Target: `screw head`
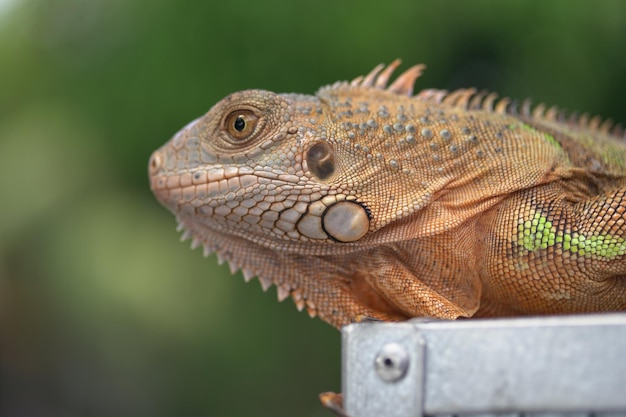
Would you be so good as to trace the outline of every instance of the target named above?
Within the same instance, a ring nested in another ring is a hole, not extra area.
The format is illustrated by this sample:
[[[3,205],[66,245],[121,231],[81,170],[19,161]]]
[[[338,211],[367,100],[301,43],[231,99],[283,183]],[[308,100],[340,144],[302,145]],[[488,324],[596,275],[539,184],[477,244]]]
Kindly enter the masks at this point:
[[[381,379],[387,382],[396,382],[402,379],[406,374],[410,363],[408,354],[402,346],[396,343],[386,343],[381,349],[375,359],[374,364],[376,372]]]

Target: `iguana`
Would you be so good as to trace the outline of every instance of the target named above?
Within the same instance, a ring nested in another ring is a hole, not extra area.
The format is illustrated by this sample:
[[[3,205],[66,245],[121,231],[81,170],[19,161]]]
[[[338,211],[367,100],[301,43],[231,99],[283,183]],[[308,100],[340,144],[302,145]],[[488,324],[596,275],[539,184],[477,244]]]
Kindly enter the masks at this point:
[[[597,118],[567,117],[557,109],[516,103],[471,88],[454,91],[424,90],[413,96],[413,87],[424,66],[413,66],[388,85],[399,60],[384,68],[381,64],[366,76],[320,88],[316,95],[282,94],[259,90],[238,91],[219,102],[205,115],[191,122],[151,156],[149,170],[152,189],[159,201],[175,214],[186,239],[192,237],[192,247],[203,246],[205,255],[216,252],[220,262],[227,261],[233,272],[241,268],[246,281],[257,275],[264,290],[275,284],[280,301],[291,295],[297,306],[337,327],[365,317],[383,320],[400,320],[416,316],[452,319],[467,317],[626,310],[626,146],[621,129]]]

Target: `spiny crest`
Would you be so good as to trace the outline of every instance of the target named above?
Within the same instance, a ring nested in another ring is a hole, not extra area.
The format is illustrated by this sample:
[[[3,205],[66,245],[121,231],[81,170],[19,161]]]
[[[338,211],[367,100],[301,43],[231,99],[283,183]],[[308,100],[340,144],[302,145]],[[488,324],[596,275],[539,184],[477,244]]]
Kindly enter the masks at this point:
[[[592,117],[586,113],[579,115],[575,113],[569,114],[565,111],[555,106],[548,108],[542,103],[532,107],[530,99],[525,99],[521,104],[506,97],[499,99],[496,93],[483,90],[479,92],[473,88],[452,91],[433,89],[423,89],[413,97],[417,99],[461,108],[465,110],[482,110],[502,114],[526,117],[537,120],[560,123],[605,134],[626,138],[626,130],[619,124],[614,126],[611,119],[604,120],[599,116]],[[413,91],[416,80],[422,75],[425,65],[421,64],[411,67],[400,75],[392,84],[388,86],[389,81],[394,71],[400,64],[402,60],[396,59],[386,67],[381,63],[365,76],[360,76],[349,82],[338,82],[332,85],[321,89],[320,92],[349,87],[360,87],[384,90],[402,95],[413,96]]]
[[[368,75],[355,78],[350,84],[352,87],[372,87],[378,89],[382,89],[399,94],[411,96],[413,92],[414,85],[416,81],[423,72],[426,66],[422,64],[413,66],[401,74],[392,84],[387,87],[390,78],[397,67],[401,64],[401,60],[396,59],[384,69],[383,63],[376,66]]]
[[[604,120],[599,116],[592,117],[587,113],[580,115],[573,113],[569,114],[565,111],[555,106],[548,108],[542,102],[533,108],[530,99],[525,99],[520,106],[518,101],[513,101],[507,97],[499,98],[496,93],[485,91],[476,92],[474,88],[469,89],[460,89],[450,92],[445,90],[427,89],[421,91],[414,97],[424,101],[433,102],[469,110],[482,110],[502,114],[526,117],[532,119],[566,124],[574,127],[626,138],[626,133],[621,125],[614,126],[611,119]]]
[[[391,85],[387,85],[395,69],[401,64],[401,60],[397,59],[386,67],[382,63],[375,67],[370,73],[365,76],[359,76],[350,82],[340,81],[328,86],[321,88],[319,92],[321,94],[335,90],[346,88],[356,88],[360,87],[384,90],[403,95],[412,96],[415,82],[423,72],[426,66],[422,64],[413,66],[401,74]]]

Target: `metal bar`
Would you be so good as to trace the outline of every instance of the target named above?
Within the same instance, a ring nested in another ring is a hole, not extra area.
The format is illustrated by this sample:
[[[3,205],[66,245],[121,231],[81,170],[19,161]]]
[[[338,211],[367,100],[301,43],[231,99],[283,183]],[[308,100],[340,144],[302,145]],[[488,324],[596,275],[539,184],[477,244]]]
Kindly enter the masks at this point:
[[[363,323],[346,326],[343,330],[343,387],[346,412],[352,417],[484,414],[539,413],[550,415],[566,413],[626,415],[626,314],[598,314],[594,315],[485,320],[435,321],[414,320],[402,323]]]

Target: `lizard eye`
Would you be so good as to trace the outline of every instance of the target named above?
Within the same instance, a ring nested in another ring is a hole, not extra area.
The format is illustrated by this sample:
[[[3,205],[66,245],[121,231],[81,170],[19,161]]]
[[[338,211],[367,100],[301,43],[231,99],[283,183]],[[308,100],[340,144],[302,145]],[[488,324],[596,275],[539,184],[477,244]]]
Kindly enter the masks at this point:
[[[311,147],[308,151],[306,157],[307,164],[309,171],[319,179],[324,180],[330,177],[335,172],[335,161],[333,149],[325,142],[319,142]]]
[[[225,128],[230,136],[237,141],[242,141],[251,136],[254,131],[259,119],[251,110],[239,110],[229,114],[225,120]]]

